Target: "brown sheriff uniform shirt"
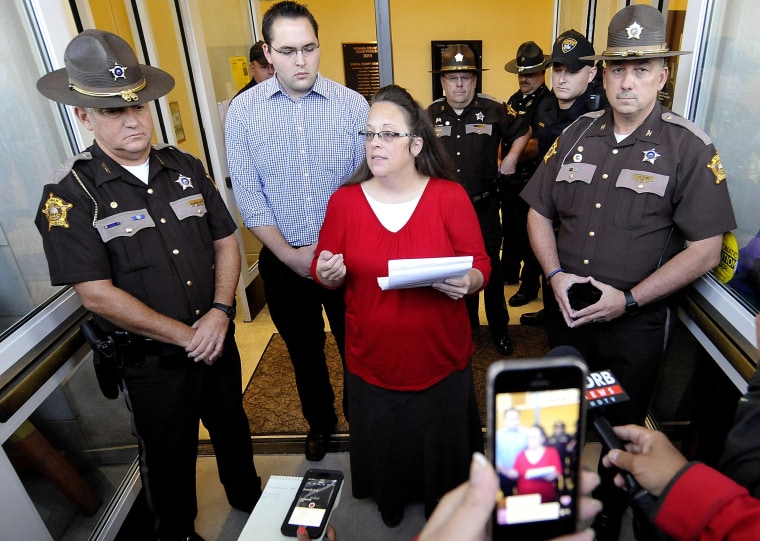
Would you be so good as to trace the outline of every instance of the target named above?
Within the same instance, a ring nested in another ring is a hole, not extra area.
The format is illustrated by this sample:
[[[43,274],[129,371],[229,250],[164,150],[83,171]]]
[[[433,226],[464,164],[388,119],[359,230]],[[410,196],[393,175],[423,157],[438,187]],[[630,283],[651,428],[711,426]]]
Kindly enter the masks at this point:
[[[95,143],[87,151],[69,160],[45,187],[36,217],[36,225],[41,234],[53,285],[111,279],[114,284],[160,313],[191,325],[211,308],[215,292],[215,241],[233,234],[237,227],[214,184],[197,158],[171,147],[155,147],[150,151],[149,184],[145,184],[115,162]]]
[[[709,137],[690,122],[666,109],[658,103],[643,124],[619,143],[615,139],[612,109],[585,114],[565,130],[550,148],[535,174],[521,193],[521,197],[542,216],[560,222],[556,246],[561,266],[568,272],[583,276],[591,276],[621,290],[633,287],[684,248],[686,241],[702,240],[734,229],[736,225],[720,158]]]

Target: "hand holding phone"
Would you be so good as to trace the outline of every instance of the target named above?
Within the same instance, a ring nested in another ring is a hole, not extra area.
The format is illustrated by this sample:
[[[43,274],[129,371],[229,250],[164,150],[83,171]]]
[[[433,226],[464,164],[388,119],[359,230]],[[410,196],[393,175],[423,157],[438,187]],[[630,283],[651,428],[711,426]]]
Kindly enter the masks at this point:
[[[302,526],[306,528],[308,534],[311,539],[321,539],[323,535],[343,482],[343,473],[337,470],[309,469],[305,474],[294,499],[286,515],[281,527],[282,534],[291,537],[296,537],[298,528]]]
[[[585,431],[585,408],[584,393],[587,376],[585,364],[576,357],[565,357],[503,361],[491,364],[488,374],[488,451],[499,475],[500,492],[492,519],[493,540],[529,539],[533,541],[546,540],[575,531],[578,513],[578,478],[580,458]]]

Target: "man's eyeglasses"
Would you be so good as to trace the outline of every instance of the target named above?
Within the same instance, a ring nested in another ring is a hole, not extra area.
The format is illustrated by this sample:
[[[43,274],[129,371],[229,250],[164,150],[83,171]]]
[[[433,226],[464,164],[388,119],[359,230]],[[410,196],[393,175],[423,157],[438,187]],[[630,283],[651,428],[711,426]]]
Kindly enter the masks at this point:
[[[418,137],[417,135],[409,133],[401,133],[389,131],[374,132],[370,131],[360,131],[358,134],[365,137],[367,142],[371,142],[376,135],[380,141],[385,142],[391,142],[400,137]]]
[[[320,46],[319,43],[311,43],[299,48],[288,47],[284,47],[281,49],[277,49],[270,44],[269,43],[269,48],[282,55],[288,58],[295,58],[298,52],[302,53],[305,58],[315,52]]]
[[[461,74],[459,75],[445,75],[444,78],[449,82],[456,83],[459,79],[464,83],[468,83],[473,80],[473,74]]]

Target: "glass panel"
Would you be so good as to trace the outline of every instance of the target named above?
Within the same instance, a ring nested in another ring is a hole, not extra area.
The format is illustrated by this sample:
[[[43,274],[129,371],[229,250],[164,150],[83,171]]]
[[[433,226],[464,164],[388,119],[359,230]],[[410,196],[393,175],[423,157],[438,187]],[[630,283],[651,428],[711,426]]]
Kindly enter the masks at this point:
[[[0,135],[0,147],[4,162],[4,172],[0,179],[0,262],[0,336],[13,325],[61,288],[51,286],[40,236],[34,224],[34,219],[42,192],[42,188],[52,171],[72,153],[66,141],[56,109],[49,100],[36,91],[36,81],[44,73],[39,51],[28,30],[29,23],[21,18],[15,2],[3,2],[0,6],[0,48],[3,52],[3,71],[4,77],[3,98],[0,102],[0,117],[4,120],[5,128]]]
[[[760,13],[749,9],[755,4],[749,0],[715,1],[712,24],[706,25],[709,33],[705,38],[706,46],[702,80],[697,92],[695,122],[710,135],[719,151],[727,174],[731,196],[738,225],[735,231],[739,250],[738,270],[734,278],[727,286],[728,290],[757,310],[760,302],[760,240],[757,235],[760,225],[757,203],[760,198],[760,136],[756,127],[760,121],[760,107],[754,94],[756,81],[760,78],[760,63],[755,59],[760,58],[756,33],[760,23]]]

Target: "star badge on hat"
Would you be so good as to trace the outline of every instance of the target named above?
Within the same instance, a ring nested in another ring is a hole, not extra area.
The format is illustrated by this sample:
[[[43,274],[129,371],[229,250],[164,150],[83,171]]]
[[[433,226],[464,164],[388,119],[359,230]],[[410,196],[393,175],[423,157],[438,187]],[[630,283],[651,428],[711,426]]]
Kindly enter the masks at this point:
[[[114,77],[114,81],[120,78],[126,79],[126,71],[128,68],[124,66],[120,66],[117,62],[114,67],[109,70]]]
[[[657,158],[661,156],[659,153],[658,154],[654,148],[653,149],[645,151],[643,151],[643,157],[642,162],[648,162],[654,165],[655,162]]]
[[[457,53],[455,56],[456,63],[457,62],[462,62],[464,58],[464,55],[461,53]]]
[[[193,188],[192,181],[191,183],[191,178],[180,174],[178,178],[175,182],[182,186],[183,191],[189,188]]]
[[[67,220],[67,214],[69,210],[73,208],[73,204],[67,202],[51,193],[50,192],[49,197],[41,211],[46,217],[48,222],[49,232],[54,227],[61,227],[68,228],[69,224]]]
[[[642,30],[642,26],[637,22],[634,22],[626,28],[627,36],[628,39],[640,39]]]

